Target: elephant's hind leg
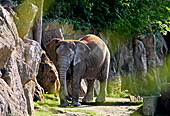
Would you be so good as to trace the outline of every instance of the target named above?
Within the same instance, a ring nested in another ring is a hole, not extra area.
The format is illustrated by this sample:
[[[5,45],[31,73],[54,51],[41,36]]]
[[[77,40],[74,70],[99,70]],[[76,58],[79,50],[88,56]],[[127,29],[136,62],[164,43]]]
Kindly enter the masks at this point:
[[[101,71],[101,75],[98,79],[100,82],[100,91],[98,97],[96,98],[96,102],[104,102],[106,99],[106,92],[107,88],[106,90],[107,84],[108,75],[109,71],[109,67],[110,61],[106,58]]]
[[[85,103],[93,100],[94,92],[94,83],[95,79],[90,79],[92,80],[88,79],[87,78],[88,87],[87,88],[87,92],[85,96],[82,101],[83,102]]]

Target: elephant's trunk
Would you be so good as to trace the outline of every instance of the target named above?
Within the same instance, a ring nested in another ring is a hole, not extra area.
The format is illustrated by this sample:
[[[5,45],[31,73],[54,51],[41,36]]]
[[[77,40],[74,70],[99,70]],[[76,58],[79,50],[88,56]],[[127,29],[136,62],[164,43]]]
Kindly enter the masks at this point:
[[[60,87],[61,85],[60,90],[60,94],[63,94],[59,96],[67,97],[66,98],[67,100],[71,100],[68,94],[67,87],[66,77],[68,68],[68,63],[66,58],[62,57],[61,60],[59,60],[60,63],[58,67],[60,82]]]

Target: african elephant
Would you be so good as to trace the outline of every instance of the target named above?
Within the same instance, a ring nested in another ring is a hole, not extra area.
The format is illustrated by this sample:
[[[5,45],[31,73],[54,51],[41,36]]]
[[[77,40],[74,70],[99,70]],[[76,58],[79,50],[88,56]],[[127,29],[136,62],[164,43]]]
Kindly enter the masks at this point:
[[[79,89],[78,89],[80,85],[81,79],[86,79],[88,84],[87,89],[87,93],[83,99],[83,102],[89,101],[93,98],[94,84],[95,79],[99,80],[100,82],[100,92],[96,100],[96,102],[104,102],[105,100],[106,87],[107,83],[109,69],[110,59],[110,54],[109,50],[104,42],[98,37],[94,35],[90,34],[89,34],[78,40],[64,40],[55,38],[50,41],[47,45],[47,51],[49,55],[53,61],[56,66],[59,73],[60,85],[60,93],[59,91],[60,102],[61,106],[68,106],[69,104],[67,100],[70,100],[67,89],[66,77],[68,69],[69,70],[71,70],[72,84],[72,105],[77,106],[81,105],[78,101],[79,95]]]

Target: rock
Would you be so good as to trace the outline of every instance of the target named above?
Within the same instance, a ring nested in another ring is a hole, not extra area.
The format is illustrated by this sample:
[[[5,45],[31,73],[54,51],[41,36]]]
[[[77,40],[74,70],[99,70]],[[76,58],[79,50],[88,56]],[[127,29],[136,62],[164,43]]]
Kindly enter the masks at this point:
[[[159,66],[163,66],[166,58],[164,57],[166,57],[168,52],[168,48],[166,43],[163,37],[160,33],[156,33],[154,37],[155,37],[156,41],[156,53],[158,58],[157,59],[157,63]]]
[[[30,93],[28,89],[25,88],[24,91],[27,102],[27,110],[29,115],[33,115],[34,116],[34,106],[32,94]]]
[[[61,24],[57,22],[53,22],[51,23],[43,23],[43,37],[44,35],[43,39],[44,39],[48,38],[48,39],[52,37],[56,37],[63,38],[67,40],[68,39],[79,39],[83,36],[87,34],[89,31],[90,30],[85,30],[88,32],[86,32],[79,30],[74,30],[74,26],[71,24],[65,23],[67,24]],[[62,33],[61,35],[60,33],[60,29]],[[46,35],[50,35],[49,38]],[[58,33],[55,33],[56,32]]]
[[[147,65],[146,52],[145,48],[142,42],[136,39],[134,41],[134,50],[133,55],[134,53],[133,58],[134,56],[134,62],[135,68],[137,72],[143,72],[143,76],[145,76],[147,72]]]
[[[155,35],[151,34],[149,35],[145,36],[147,37],[142,37],[141,41],[142,41],[144,45],[146,50],[147,64],[149,67],[155,67],[156,65],[156,41],[154,37],[153,36]]]
[[[35,81],[35,90],[33,100],[36,101],[40,101],[45,102],[44,93],[45,95],[44,90],[38,83],[36,79]]]
[[[115,78],[118,72],[118,66],[117,61],[114,55],[110,60],[109,74],[108,78],[111,79]]]
[[[24,85],[24,88],[28,89],[31,94],[32,94],[32,99],[34,96],[35,91],[36,87],[35,89],[36,85],[35,81],[31,80],[29,82]]]
[[[37,6],[33,5],[35,4],[29,3],[25,3],[18,5],[15,9],[15,13],[16,11],[18,18],[19,16],[19,20],[20,21],[16,22],[16,25],[18,30],[19,36],[20,38],[24,38],[27,33],[29,32],[30,28],[32,28],[34,23],[34,19],[38,10]]]
[[[38,73],[39,67],[39,65],[41,61],[41,54],[42,56],[41,51],[41,47],[39,43],[33,40],[27,39],[23,39],[24,43],[25,43],[24,45],[25,49],[24,54],[25,55],[24,59],[26,64],[27,64],[32,68],[33,72],[31,79],[32,77],[32,80],[36,80],[35,79]]]
[[[41,46],[36,41],[30,40],[24,38],[23,41],[18,35],[17,29],[16,27],[13,19],[10,13],[2,7],[0,7],[0,31],[1,29],[0,36],[0,67],[2,75],[0,75],[0,115],[28,115],[28,112],[31,116],[33,113],[33,102],[31,96],[30,98],[30,93],[34,93],[34,87],[36,86],[29,86],[33,88],[29,88],[30,92],[27,91],[26,90],[24,95],[24,85],[26,88],[26,83],[30,83],[34,81],[36,76],[38,73],[39,64],[41,59]],[[27,111],[27,104],[31,109],[32,110]],[[26,98],[25,96],[27,96],[27,100]]]
[[[133,67],[134,69],[134,64],[133,51],[131,43],[128,43],[126,46],[126,44],[122,46],[121,53],[123,58],[123,62],[124,60],[122,67],[121,65],[121,70],[124,72],[132,73],[134,71]]]
[[[58,72],[57,72],[56,68],[52,62],[48,57],[45,52],[44,50],[42,53],[40,66],[39,69],[37,77],[36,76],[38,83],[39,83],[41,87],[43,87],[45,92],[52,93],[58,93],[59,91],[60,84],[58,76]]]
[[[47,42],[48,43],[51,39],[55,38],[59,38],[64,39],[63,35],[61,31],[61,29],[53,29],[49,30],[43,30],[42,44],[43,43],[46,49]]]
[[[145,77],[146,77],[147,71],[147,63],[146,52],[145,48],[143,44],[139,39],[140,38],[136,39],[135,37],[133,42],[134,46],[133,54],[134,60],[134,66],[135,70],[133,74],[132,81],[132,93],[135,95],[139,95],[143,94],[145,90],[147,85],[147,81]]]
[[[121,50],[116,53],[116,59],[118,63],[118,72],[119,70],[118,75],[119,73],[122,77],[121,84],[121,89],[124,90],[130,90],[128,91],[132,92],[133,86],[132,82],[133,78],[132,76],[135,71],[134,68],[134,62],[133,53],[132,42],[130,42],[122,46]]]
[[[28,82],[33,79],[33,71],[31,67],[27,64],[21,60],[19,61],[17,61],[17,63],[20,75],[22,78],[21,79],[23,87],[27,82]]]
[[[2,113],[1,111],[0,114],[4,114],[8,113],[12,115],[28,115],[27,108],[26,98],[25,97],[23,87],[21,82],[21,78],[18,71],[17,62],[15,58],[13,56],[9,61],[7,65],[7,75],[10,80],[10,86],[6,84],[6,83],[3,79],[1,79],[5,77],[2,77],[0,80],[0,84],[3,87],[0,87],[0,92],[1,90],[0,96],[4,96],[1,98],[0,97],[0,101],[4,101],[6,103],[2,103],[2,105],[0,105],[0,109],[2,109]]]
[[[39,65],[41,58],[41,48],[38,42],[37,42],[33,40],[24,39],[24,41],[20,39],[20,42],[19,42],[17,47],[16,48],[13,52],[13,55],[16,57],[17,61],[18,70],[21,77],[22,82],[23,86],[28,82],[31,80],[35,80],[35,78],[38,73]],[[7,73],[10,73],[9,69],[7,67],[7,71],[4,77],[9,77],[6,75],[10,75]]]
[[[18,42],[17,34],[17,30],[15,24],[13,23],[13,19],[9,13],[2,7],[0,7],[0,58],[1,60],[0,65],[0,69],[2,69],[10,57],[11,54]]]

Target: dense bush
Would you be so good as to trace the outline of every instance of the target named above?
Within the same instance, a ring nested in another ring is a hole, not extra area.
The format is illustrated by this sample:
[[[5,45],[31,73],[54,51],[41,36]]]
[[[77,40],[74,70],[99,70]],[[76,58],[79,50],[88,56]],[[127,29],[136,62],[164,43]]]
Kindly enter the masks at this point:
[[[168,0],[56,0],[58,1],[51,0],[54,2],[49,6],[51,7],[47,10],[46,6],[45,8],[44,21],[46,22],[53,21],[57,21],[63,23],[67,23],[65,22],[71,23],[74,25],[75,29],[81,29],[94,28],[100,31],[101,30],[110,29],[118,32],[122,34],[120,35],[125,35],[129,36],[130,35],[135,36],[141,34],[146,34],[150,32],[160,30],[165,32],[170,29],[169,28],[168,23],[169,25],[170,17],[169,19],[170,13],[170,1]],[[45,0],[45,4],[50,4],[49,0]]]
[[[114,31],[118,32],[122,35],[129,36],[134,36],[142,34],[146,34],[154,31],[158,31],[158,30],[164,33],[165,35],[168,30],[169,30],[170,18],[170,0],[44,0],[44,16],[43,18],[44,22],[59,21],[57,22],[64,23],[69,23],[73,24],[75,29],[87,29],[94,28],[100,31],[103,30],[110,29]],[[12,0],[15,4],[19,3],[24,0]]]

